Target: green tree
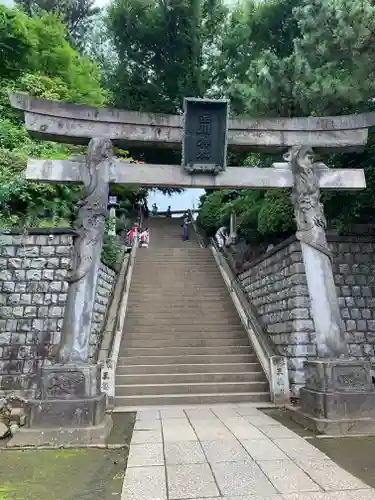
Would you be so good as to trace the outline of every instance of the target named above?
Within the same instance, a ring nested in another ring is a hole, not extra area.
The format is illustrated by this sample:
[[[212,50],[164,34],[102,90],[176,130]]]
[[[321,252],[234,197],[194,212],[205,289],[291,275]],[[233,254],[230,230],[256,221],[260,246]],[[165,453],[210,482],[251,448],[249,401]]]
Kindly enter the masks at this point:
[[[20,13],[9,9],[0,4],[0,74],[3,78],[16,77],[24,70],[27,65],[31,51],[31,41],[29,39],[24,16]]]
[[[112,0],[108,12],[108,25],[113,37],[119,61],[113,86],[114,101],[117,106],[127,109],[157,112],[173,113],[180,112],[183,98],[187,96],[202,97],[210,85],[211,74],[207,65],[208,56],[213,50],[216,34],[220,32],[220,26],[224,21],[226,10],[220,0],[156,0]]]
[[[44,13],[39,17],[30,18],[25,14],[0,5],[0,19],[17,20],[7,24],[8,30],[0,30],[0,46],[4,47],[4,59],[8,65],[0,76],[0,183],[1,225],[34,224],[40,223],[40,219],[51,224],[68,223],[72,217],[79,188],[32,183],[27,181],[24,176],[27,157],[66,158],[77,149],[64,145],[31,139],[22,123],[22,119],[10,106],[7,94],[9,90],[25,91],[37,97],[91,104],[100,106],[105,102],[107,93],[100,87],[100,74],[98,68],[88,58],[81,56],[70,47],[65,37],[65,28],[54,15]],[[22,58],[20,53],[20,67],[23,71],[17,71],[17,59],[12,47],[22,47]]]
[[[39,17],[42,10],[56,15],[66,27],[70,44],[77,49],[83,49],[86,38],[94,23],[94,16],[101,10],[95,6],[95,0],[15,0],[16,4],[20,5],[29,17]]]
[[[369,2],[361,0],[275,0],[259,3],[248,0],[239,5],[228,19],[222,41],[222,49],[216,61],[217,73],[217,89],[231,97],[234,111],[255,116],[288,116],[331,115],[370,110],[375,92],[375,81],[372,76],[375,70],[374,44],[375,40],[375,7]],[[337,220],[344,229],[350,222],[372,220],[375,207],[375,156],[373,132],[363,155],[343,154],[323,157],[332,167],[349,168],[365,168],[368,189],[359,194],[343,193],[324,194],[326,212],[331,221]],[[293,230],[293,219],[288,190],[267,192],[257,202],[259,209],[254,227],[255,216],[250,218],[249,226],[259,239]],[[219,206],[215,221],[218,225],[223,212],[230,207]],[[269,166],[270,157],[258,156],[258,163]],[[249,202],[249,208],[244,204],[241,213],[251,212],[253,194]],[[202,211],[209,200],[209,195],[202,205]]]

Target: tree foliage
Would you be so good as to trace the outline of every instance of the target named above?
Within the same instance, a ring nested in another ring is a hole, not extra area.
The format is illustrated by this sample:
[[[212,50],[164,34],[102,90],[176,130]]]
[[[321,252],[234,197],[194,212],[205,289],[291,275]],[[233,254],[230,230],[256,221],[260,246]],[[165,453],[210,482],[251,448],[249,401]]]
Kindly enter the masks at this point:
[[[64,186],[44,186],[26,182],[22,174],[27,156],[64,158],[76,148],[31,139],[22,125],[20,118],[9,106],[7,91],[11,89],[29,92],[35,96],[99,106],[109,103],[122,108],[149,112],[180,113],[184,96],[230,97],[232,114],[246,114],[254,117],[332,115],[372,110],[375,91],[375,5],[363,0],[243,0],[231,7],[224,6],[222,0],[111,0],[108,12],[98,15],[93,0],[17,0],[23,11],[0,6],[0,197],[1,214],[25,222],[26,218],[53,220],[71,218],[77,189]],[[293,218],[288,189],[268,191],[209,191],[201,200],[200,223],[211,235],[221,223],[227,223],[232,210],[236,212],[241,233],[250,241],[286,234],[293,230]],[[321,158],[334,168],[365,168],[368,188],[360,193],[326,193],[324,197],[328,218],[344,228],[353,221],[372,221],[375,207],[375,136],[371,131],[368,146],[362,154],[337,154]],[[180,152],[133,148],[126,154],[142,161],[179,164]],[[140,188],[116,186],[112,190],[120,199],[120,210],[124,216],[148,193]],[[247,158],[235,157],[236,164],[266,168],[277,158],[252,152]]]
[[[216,34],[225,17],[226,10],[220,0],[113,0],[108,10],[108,25],[112,34],[119,61],[113,86],[114,101],[117,106],[127,109],[157,112],[172,113],[180,112],[183,98],[187,96],[202,97],[210,84],[211,68],[207,67],[207,58],[214,45]]]
[[[358,0],[271,0],[264,2],[244,0],[231,13],[227,20],[221,43],[221,50],[216,62],[217,87],[221,93],[230,97],[234,111],[255,116],[326,116],[372,110],[375,91],[375,81],[372,76],[375,70],[375,7],[369,2]],[[263,193],[243,192],[235,202],[217,203],[218,197],[216,193],[202,199],[200,222],[210,232],[219,226],[231,208],[237,212],[240,221],[239,230],[249,240],[276,237],[294,230],[293,214],[288,190],[276,190]],[[360,193],[332,192],[323,194],[328,220],[337,222],[342,230],[355,221],[372,221],[375,207],[375,161],[374,136],[371,131],[368,146],[363,154],[337,154],[322,158],[333,168],[365,168],[367,189]],[[271,163],[271,157],[252,154],[249,162],[266,167]],[[206,225],[207,215],[212,213],[212,205],[216,203],[217,216]]]
[[[64,145],[31,139],[22,123],[22,119],[10,106],[8,96],[10,90],[25,91],[37,97],[55,99],[101,106],[105,102],[107,93],[100,87],[100,76],[97,66],[88,59],[75,52],[66,40],[64,27],[55,15],[43,13],[38,17],[30,17],[19,11],[0,6],[0,18],[3,24],[0,30],[0,45],[3,49],[3,59],[7,65],[0,75],[0,202],[1,207],[0,218],[1,226],[25,224],[30,225],[42,224],[53,225],[69,224],[74,214],[74,210],[79,189],[61,185],[29,183],[24,176],[27,157],[66,158],[77,149]]]
[[[21,5],[29,17],[39,17],[42,10],[56,15],[66,27],[70,43],[76,48],[82,49],[84,44],[85,38],[90,30],[93,26],[93,19],[100,9],[95,6],[95,0],[15,0],[16,4]]]

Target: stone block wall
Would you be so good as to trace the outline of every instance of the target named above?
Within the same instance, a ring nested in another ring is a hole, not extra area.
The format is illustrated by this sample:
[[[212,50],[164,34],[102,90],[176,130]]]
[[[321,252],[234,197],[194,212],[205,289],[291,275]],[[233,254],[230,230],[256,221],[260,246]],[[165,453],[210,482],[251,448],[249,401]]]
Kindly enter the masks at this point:
[[[101,336],[105,321],[116,278],[116,273],[111,269],[102,263],[99,272],[96,291],[90,341],[90,357],[96,360],[100,346],[102,338]]]
[[[38,231],[24,235],[20,234],[0,234],[0,390],[32,390],[35,386],[35,374],[40,366],[52,363],[59,342],[67,294],[68,284],[65,278],[70,266],[73,240],[73,232],[69,230]],[[95,356],[95,350],[100,340],[100,330],[105,319],[106,309],[115,279],[115,273],[102,264],[98,280],[90,344],[91,354]]]
[[[258,316],[280,354],[287,356],[290,376],[290,383],[293,394],[298,393],[299,388],[303,383],[303,363],[307,358],[316,356],[316,347],[314,343],[314,327],[310,312],[310,304],[305,273],[300,245],[294,238],[290,238],[251,263],[251,267],[238,277],[248,296],[258,312]]]
[[[333,268],[336,286],[342,318],[344,322],[348,340],[350,353],[353,357],[364,358],[375,361],[375,270],[375,237],[364,236],[350,237],[331,237],[329,241],[333,256]]]
[[[280,354],[287,356],[289,369],[291,388],[294,396],[298,396],[300,387],[304,384],[303,362],[308,358],[315,358],[316,352],[314,324],[310,308],[310,302],[300,244],[293,236],[251,263],[249,269],[240,275],[239,279],[250,299],[258,311],[259,318]],[[375,285],[375,237],[363,236],[329,236],[329,243],[334,259],[333,268],[342,317],[346,329],[350,353],[354,357],[365,358],[375,361]]]

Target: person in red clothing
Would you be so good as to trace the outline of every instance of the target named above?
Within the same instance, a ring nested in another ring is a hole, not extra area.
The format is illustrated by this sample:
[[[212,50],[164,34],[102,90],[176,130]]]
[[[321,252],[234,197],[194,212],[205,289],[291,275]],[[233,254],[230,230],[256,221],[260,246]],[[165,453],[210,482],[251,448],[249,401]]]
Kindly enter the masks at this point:
[[[148,228],[145,228],[140,234],[140,246],[143,247],[148,248],[149,244],[149,232]]]
[[[132,246],[135,238],[138,237],[139,227],[138,228],[138,223],[134,223],[134,224],[131,229],[127,232],[128,241],[130,246]]]

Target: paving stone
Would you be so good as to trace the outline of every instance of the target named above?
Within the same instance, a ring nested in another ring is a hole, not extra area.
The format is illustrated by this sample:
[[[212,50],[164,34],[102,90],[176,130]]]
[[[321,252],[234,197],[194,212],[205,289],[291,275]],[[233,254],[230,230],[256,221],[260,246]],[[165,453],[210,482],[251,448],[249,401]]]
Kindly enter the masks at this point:
[[[246,417],[247,416],[264,416],[264,413],[256,408],[257,407],[249,406],[238,406],[240,407],[236,408],[236,413],[237,411],[238,415]]]
[[[206,455],[209,463],[214,462],[230,462],[251,460],[248,453],[246,451],[236,439],[230,439],[232,440],[210,441],[201,441],[201,444]]]
[[[281,426],[281,424],[267,415],[262,415],[260,416],[245,416],[244,418],[252,425],[256,427],[273,426]]]
[[[167,498],[165,468],[161,466],[157,466],[155,467],[128,467],[126,471],[122,491],[121,500],[166,500]]]
[[[163,434],[165,442],[188,441],[198,441],[198,438],[189,422],[185,416],[185,419],[177,419],[179,418],[172,419],[162,420]]]
[[[166,408],[160,410],[160,415],[162,419],[177,418],[185,418],[186,420],[186,415],[183,409],[175,408]]]
[[[326,491],[365,489],[371,488],[357,478],[341,468],[329,459],[325,460],[316,460],[312,459],[308,460],[304,459],[299,459],[297,463],[299,467],[303,470],[319,485]]]
[[[239,439],[268,439],[266,435],[265,435],[258,429],[252,425],[246,420],[240,417],[239,418],[231,419],[225,422],[226,425],[233,434]]]
[[[155,420],[160,419],[160,414],[159,410],[155,409],[149,409],[145,410],[141,410],[137,411],[136,416],[136,420]]]
[[[299,467],[290,460],[270,460],[268,461],[261,461],[257,462],[260,467],[278,491],[282,493],[298,492],[313,491],[320,491],[319,486],[310,479],[306,473],[302,471]]]
[[[319,450],[302,438],[299,437],[282,439],[274,439],[273,442],[287,455],[293,460],[295,461],[299,458],[303,457],[305,459],[320,459],[324,460],[329,458],[323,453]]]
[[[313,493],[291,494],[287,494],[282,496],[282,500],[375,500],[375,490],[371,489],[372,490],[360,490],[329,492]]]
[[[284,460],[290,458],[272,442],[269,440],[241,440],[241,443],[253,459],[257,461],[260,460]]]
[[[165,442],[164,446],[165,450],[166,463],[169,465],[173,465],[202,463],[206,463],[206,459],[201,446],[199,442],[189,441],[180,441],[178,442]]]
[[[203,420],[199,421],[191,422],[200,441],[206,441],[228,439],[233,439],[233,435],[222,423],[218,422],[206,421]]]
[[[137,444],[158,443],[162,443],[162,436],[161,431],[135,430],[133,433],[132,437],[131,444]]]
[[[194,409],[186,410],[185,412],[189,420],[193,421],[198,420],[212,420],[216,422],[219,421],[219,420],[212,410],[208,408],[203,408],[205,409]]]
[[[272,439],[276,439],[293,438],[293,440],[296,436],[296,434],[292,431],[286,427],[281,425],[269,425],[267,426],[263,426],[261,427],[261,431],[267,436]]]
[[[155,431],[161,431],[161,420],[137,420],[134,426],[134,430],[141,430],[146,431],[144,430]]]
[[[223,497],[207,498],[203,498],[193,499],[196,500],[284,500],[284,496],[277,494],[273,495],[261,496],[256,495],[246,496],[239,496]]]
[[[233,496],[248,495],[250,491],[254,495],[262,495],[266,497],[277,492],[273,486],[255,462],[228,462],[226,463],[212,463],[211,466],[215,477],[222,494],[225,496]]]
[[[223,421],[223,422],[229,419],[236,418],[238,418],[238,414],[236,409],[234,408],[217,408],[213,407],[213,413],[217,416],[219,420]]]
[[[208,464],[186,464],[184,465],[167,466],[168,490],[170,500],[185,499],[194,499],[200,497],[216,497],[220,495],[210,468]]]
[[[163,447],[162,443],[149,443],[145,444],[132,444],[130,448],[127,466],[129,467],[144,466],[160,466],[164,465]]]
[[[221,500],[284,500],[284,496],[277,494],[272,494],[270,495],[264,496],[262,495],[238,496],[225,497]]]

